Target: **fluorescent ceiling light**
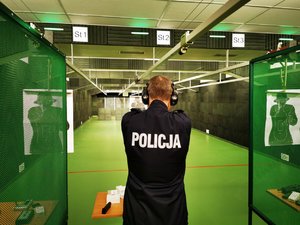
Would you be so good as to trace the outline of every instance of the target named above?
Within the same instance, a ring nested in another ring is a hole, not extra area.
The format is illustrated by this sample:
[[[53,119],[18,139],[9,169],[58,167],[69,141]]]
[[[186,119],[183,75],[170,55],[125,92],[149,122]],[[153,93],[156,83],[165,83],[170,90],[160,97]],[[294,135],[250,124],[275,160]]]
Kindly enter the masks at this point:
[[[279,40],[284,41],[293,41],[295,39],[291,38],[279,38]]]
[[[226,38],[226,36],[224,35],[210,35],[210,38]]]
[[[48,27],[44,27],[44,30],[55,31],[62,31],[65,29],[61,28]]]
[[[138,35],[149,35],[149,32],[131,32],[131,34]]]

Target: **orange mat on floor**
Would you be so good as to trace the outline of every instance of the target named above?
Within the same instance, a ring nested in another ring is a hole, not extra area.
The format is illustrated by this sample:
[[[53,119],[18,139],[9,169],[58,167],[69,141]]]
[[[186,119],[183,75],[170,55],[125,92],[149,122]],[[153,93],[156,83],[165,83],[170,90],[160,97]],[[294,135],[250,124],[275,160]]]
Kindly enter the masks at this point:
[[[111,208],[108,210],[106,214],[102,214],[102,208],[105,207],[106,203],[106,200],[107,192],[98,192],[95,201],[92,216],[93,219],[103,218],[120,217],[123,215],[123,199],[122,197],[120,203],[115,203],[111,204]]]

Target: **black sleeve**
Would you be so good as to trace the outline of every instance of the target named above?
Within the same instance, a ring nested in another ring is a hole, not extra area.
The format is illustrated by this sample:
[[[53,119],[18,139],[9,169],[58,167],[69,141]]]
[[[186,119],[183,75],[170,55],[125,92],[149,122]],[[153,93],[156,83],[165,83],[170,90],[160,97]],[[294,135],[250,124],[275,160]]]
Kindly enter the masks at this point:
[[[126,133],[127,126],[131,116],[131,112],[129,112],[125,114],[124,115],[122,118],[121,122],[121,126],[123,138],[124,145],[125,143],[126,136],[125,138],[127,131]]]
[[[182,120],[180,121],[184,124],[186,132],[187,132],[189,136],[191,132],[192,123],[191,125],[191,119],[185,114],[183,110],[177,110],[173,112],[179,120]]]
[[[137,109],[131,109],[131,111],[126,113],[122,118],[121,125],[122,132],[123,136],[123,141],[125,145],[126,133],[127,135],[127,128],[130,121],[133,116],[138,113],[142,112],[141,110]]]
[[[186,116],[186,129],[189,135],[190,135],[192,126],[190,118]]]

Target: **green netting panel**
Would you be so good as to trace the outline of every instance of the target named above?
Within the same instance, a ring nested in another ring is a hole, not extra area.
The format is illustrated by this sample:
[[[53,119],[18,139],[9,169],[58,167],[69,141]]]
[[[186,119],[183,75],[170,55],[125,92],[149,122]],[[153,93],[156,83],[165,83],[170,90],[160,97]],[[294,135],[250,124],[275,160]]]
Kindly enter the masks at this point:
[[[0,225],[17,224],[43,224],[54,225],[65,224],[67,212],[67,193],[66,128],[66,100],[65,75],[66,71],[65,58],[55,49],[35,32],[30,30],[29,26],[22,22],[0,3],[0,74],[1,78],[0,87],[0,189]]]
[[[291,48],[256,59],[251,62],[251,134],[250,161],[251,165],[250,170],[250,177],[251,181],[250,191],[252,195],[252,206],[262,216],[273,223],[279,225],[293,225],[300,224],[300,201],[294,198],[300,190],[300,46]]]

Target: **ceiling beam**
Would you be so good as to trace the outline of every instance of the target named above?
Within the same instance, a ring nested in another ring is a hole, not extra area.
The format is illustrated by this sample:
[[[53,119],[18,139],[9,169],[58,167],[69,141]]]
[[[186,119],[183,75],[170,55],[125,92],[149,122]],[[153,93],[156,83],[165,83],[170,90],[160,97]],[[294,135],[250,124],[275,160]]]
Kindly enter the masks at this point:
[[[220,8],[204,22],[194,29],[190,34],[186,36],[185,44],[191,42],[196,39],[200,36],[207,32],[216,25],[222,21],[227,17],[250,1],[251,0],[229,0]],[[124,89],[122,93],[126,91],[141,80],[143,78],[148,76],[152,71],[179,51],[183,45],[182,42],[180,42],[175,46],[161,58],[144,73],[137,78],[128,87]]]
[[[149,61],[153,61],[153,58],[136,58],[130,57],[126,58],[122,57],[103,57],[85,56],[66,56],[67,59],[71,60],[72,58],[75,59],[92,59],[119,60],[132,60]],[[182,62],[226,62],[226,59],[220,60],[222,59],[190,59],[174,58],[172,59],[168,59],[169,61]],[[247,60],[230,60],[230,62],[236,62],[238,63],[246,61]],[[204,50],[204,53],[207,53],[207,51],[213,51],[216,49],[201,49]],[[160,59],[158,58],[154,58],[154,61],[158,61]],[[221,49],[217,49],[219,53],[220,50]],[[198,52],[197,52],[196,54],[202,54]],[[214,54],[218,53],[217,52],[213,53]],[[264,52],[265,54],[265,51],[263,51],[260,53]],[[192,50],[195,51],[195,48]],[[261,51],[262,50],[257,50],[259,51]],[[252,50],[255,51],[257,51],[256,50]]]
[[[93,69],[88,68],[84,69],[80,69],[83,71],[88,72],[145,72],[148,70],[140,69]],[[176,73],[193,74],[206,73],[210,71],[203,71],[185,70],[154,70],[153,73]]]
[[[182,88],[185,88],[193,92],[198,92],[194,90],[189,87],[186,87],[180,84],[178,85]],[[178,89],[175,90],[178,91]]]
[[[243,76],[235,74],[231,72],[226,71],[226,72],[223,73],[226,75],[227,75],[231,76],[235,78],[242,78]],[[246,82],[249,82],[249,80],[246,80]]]
[[[67,66],[68,66],[73,70],[76,72],[90,83],[95,87],[106,95],[108,94],[104,91],[96,84],[91,80],[89,79],[87,75],[86,75],[78,68],[68,60],[66,58],[66,62]]]
[[[209,76],[221,73],[235,69],[247,66],[249,65],[249,62],[246,62],[238,64],[232,66],[223,68],[215,71],[208,72],[208,73],[195,76],[178,81],[174,82],[175,85],[178,84],[193,80],[198,79]]]
[[[227,83],[231,83],[236,82],[249,80],[249,77],[243,77],[241,78],[233,79],[222,81],[212,82],[198,85],[186,87],[175,89],[178,91],[186,90],[187,89],[191,89],[203,87],[207,86],[216,85]]]

